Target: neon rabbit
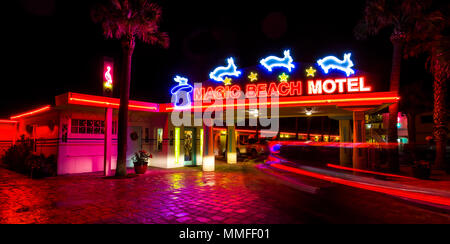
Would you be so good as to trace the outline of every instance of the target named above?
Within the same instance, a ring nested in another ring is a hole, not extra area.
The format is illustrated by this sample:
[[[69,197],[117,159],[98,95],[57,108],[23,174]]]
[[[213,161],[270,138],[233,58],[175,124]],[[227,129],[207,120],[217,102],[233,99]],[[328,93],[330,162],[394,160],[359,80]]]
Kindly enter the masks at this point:
[[[346,53],[348,54],[344,54],[344,60],[342,61],[337,58],[334,56],[329,56],[322,59],[318,61],[318,63],[324,71],[327,75],[329,71],[331,69],[336,69],[342,71],[346,73],[347,77],[353,74],[355,74],[355,72],[352,68],[354,65],[351,59],[351,53]]]
[[[294,67],[295,69],[295,65],[293,63],[293,59],[290,54],[290,50],[286,50],[285,52],[284,50],[284,56],[285,57],[281,58],[274,56],[270,56],[260,61],[260,62],[265,68],[271,72],[273,71],[273,68],[278,67],[282,67],[288,69],[290,73]]]
[[[220,82],[224,82],[224,77],[229,76],[239,77],[242,74],[240,73],[242,72],[238,71],[233,58],[229,58],[227,59],[228,63],[228,66],[224,67],[223,66],[221,67],[216,68],[213,72],[210,73],[210,79]]]

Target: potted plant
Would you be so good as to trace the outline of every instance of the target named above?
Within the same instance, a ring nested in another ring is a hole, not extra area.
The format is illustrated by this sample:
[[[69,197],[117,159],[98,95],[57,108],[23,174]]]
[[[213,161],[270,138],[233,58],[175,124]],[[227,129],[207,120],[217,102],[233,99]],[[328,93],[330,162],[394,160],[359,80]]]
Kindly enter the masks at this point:
[[[152,158],[152,155],[143,150],[142,151],[136,152],[133,158],[134,166],[134,167],[136,174],[145,174],[148,168],[148,162],[149,158]]]
[[[431,166],[430,162],[421,160],[423,161],[416,161],[413,167],[413,173],[414,177],[421,179],[429,179],[431,175]]]

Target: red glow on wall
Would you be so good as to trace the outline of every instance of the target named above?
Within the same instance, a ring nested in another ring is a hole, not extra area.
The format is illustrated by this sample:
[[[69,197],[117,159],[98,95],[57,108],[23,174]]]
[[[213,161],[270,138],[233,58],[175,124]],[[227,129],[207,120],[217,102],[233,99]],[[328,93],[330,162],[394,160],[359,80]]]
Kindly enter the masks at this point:
[[[9,124],[14,124],[18,123],[18,121],[8,120],[0,120],[0,123]]]
[[[39,109],[38,109],[28,112],[18,115],[10,117],[11,120],[13,120],[17,119],[22,118],[33,115],[46,111],[47,111],[51,109],[51,106],[49,105],[44,107],[43,107]]]

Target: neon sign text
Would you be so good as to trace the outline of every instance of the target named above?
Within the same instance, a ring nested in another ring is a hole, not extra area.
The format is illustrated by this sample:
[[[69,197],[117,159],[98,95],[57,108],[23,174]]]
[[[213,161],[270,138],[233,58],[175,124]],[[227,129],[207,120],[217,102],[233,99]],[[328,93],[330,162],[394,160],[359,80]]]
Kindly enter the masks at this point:
[[[365,77],[354,77],[356,78],[338,79],[328,79],[324,81],[320,80],[308,80],[307,84],[308,95],[326,94],[341,93],[349,92],[347,93],[362,92],[368,92],[372,91],[372,88],[365,85]]]
[[[194,88],[194,101],[204,100],[241,99],[245,94],[245,98],[256,98],[276,96],[282,97],[293,96],[300,96],[304,95],[302,91],[306,90],[307,95],[335,94],[368,92],[372,91],[371,87],[366,86],[364,77],[357,77],[353,78],[332,79],[322,80],[309,80],[305,83],[301,81],[297,81],[278,83],[280,82],[262,83],[253,83],[247,84],[244,89],[240,85],[226,86],[210,87]],[[305,90],[304,83],[306,87]]]
[[[280,67],[288,69],[290,73],[295,67],[293,63],[293,59],[290,54],[290,50],[286,50],[285,52],[284,50],[284,56],[285,57],[281,58],[274,56],[270,56],[260,61],[261,65],[263,65],[268,71],[272,72],[273,68]]]
[[[213,72],[210,73],[210,79],[211,79],[218,82],[224,82],[226,76],[238,77],[242,74],[240,73],[242,72],[238,71],[233,58],[228,58],[227,63],[228,61],[228,66],[226,67],[220,67],[216,68]]]
[[[348,53],[344,55],[344,60],[340,60],[334,56],[329,56],[322,59],[318,61],[318,63],[326,74],[328,74],[330,69],[334,69],[342,71],[346,73],[347,77],[348,77],[353,74],[355,74],[355,72],[352,68],[354,65],[351,59],[351,53]]]

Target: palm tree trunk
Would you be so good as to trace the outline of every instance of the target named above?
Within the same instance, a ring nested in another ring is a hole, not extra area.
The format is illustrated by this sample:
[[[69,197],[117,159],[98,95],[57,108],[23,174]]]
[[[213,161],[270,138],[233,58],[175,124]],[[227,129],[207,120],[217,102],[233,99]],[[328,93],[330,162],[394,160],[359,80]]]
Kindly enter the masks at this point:
[[[434,121],[434,136],[436,144],[436,151],[435,166],[439,169],[443,169],[447,166],[448,167],[450,165],[445,165],[446,148],[447,140],[447,118],[446,103],[447,81],[444,77],[442,73],[442,68],[437,58],[433,63],[434,77],[434,109],[433,113]]]
[[[393,44],[393,56],[391,76],[390,83],[390,90],[399,93],[402,57],[403,47],[403,43],[404,35],[401,33],[394,32],[391,37],[391,41]],[[398,103],[390,105],[389,110],[388,135],[388,143],[398,143],[398,130],[397,126],[398,120]],[[395,172],[399,170],[398,151],[397,147],[391,151],[389,159],[389,163],[391,170]]]
[[[127,152],[128,128],[128,108],[130,91],[131,75],[131,70],[132,56],[134,51],[135,41],[134,36],[123,42],[124,62],[124,76],[121,80],[120,91],[120,105],[119,110],[118,133],[118,152],[117,161],[116,176],[126,176],[127,174],[126,160]]]

